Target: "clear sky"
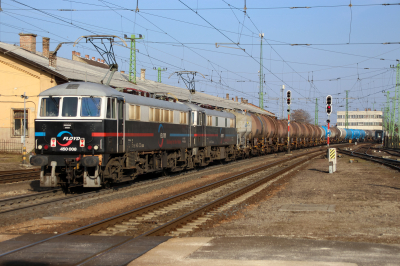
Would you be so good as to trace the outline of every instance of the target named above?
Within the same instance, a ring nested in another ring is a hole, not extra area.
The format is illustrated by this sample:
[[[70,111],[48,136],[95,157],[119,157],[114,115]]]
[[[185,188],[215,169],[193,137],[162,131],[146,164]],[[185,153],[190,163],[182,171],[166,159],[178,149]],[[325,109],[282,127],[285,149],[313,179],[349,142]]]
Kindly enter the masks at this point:
[[[54,50],[59,42],[73,42],[83,35],[108,34],[120,36],[135,34],[144,34],[144,39],[137,42],[137,69],[146,68],[146,79],[157,80],[157,72],[154,67],[168,68],[162,74],[162,83],[183,87],[183,83],[174,75],[168,79],[173,72],[183,70],[197,71],[205,75],[205,79],[198,75],[196,79],[196,90],[222,97],[229,93],[231,97],[243,97],[258,106],[260,85],[259,73],[261,60],[263,62],[264,84],[264,107],[280,117],[280,89],[283,84],[292,91],[292,109],[305,109],[314,117],[315,101],[318,97],[319,121],[321,125],[325,123],[325,97],[330,93],[333,97],[333,111],[345,110],[345,90],[349,90],[349,110],[370,108],[380,110],[386,104],[386,91],[393,98],[397,71],[389,66],[397,64],[396,59],[400,59],[399,13],[400,4],[392,0],[302,1],[210,0],[205,1],[191,0],[144,1],[100,0],[2,0],[0,16],[0,42],[19,44],[19,32],[37,34],[37,50],[41,51],[42,37],[50,37],[50,50]],[[96,57],[100,57],[92,45],[82,41],[75,49],[71,43],[63,45],[57,55],[70,59],[73,50]],[[115,51],[120,70],[129,71],[129,49],[115,45]],[[260,61],[260,32],[264,33],[262,50],[264,55]],[[336,116],[332,116],[332,122],[336,122]],[[139,12],[135,12],[138,3]],[[247,9],[244,13],[245,2]]]

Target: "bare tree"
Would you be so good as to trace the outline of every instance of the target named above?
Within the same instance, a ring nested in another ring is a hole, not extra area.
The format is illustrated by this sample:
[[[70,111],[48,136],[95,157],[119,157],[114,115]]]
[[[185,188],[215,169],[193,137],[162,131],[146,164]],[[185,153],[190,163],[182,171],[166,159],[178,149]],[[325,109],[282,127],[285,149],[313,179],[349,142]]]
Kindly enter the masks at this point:
[[[310,114],[306,111],[302,109],[296,109],[291,112],[291,120],[295,122],[311,123],[312,121]]]

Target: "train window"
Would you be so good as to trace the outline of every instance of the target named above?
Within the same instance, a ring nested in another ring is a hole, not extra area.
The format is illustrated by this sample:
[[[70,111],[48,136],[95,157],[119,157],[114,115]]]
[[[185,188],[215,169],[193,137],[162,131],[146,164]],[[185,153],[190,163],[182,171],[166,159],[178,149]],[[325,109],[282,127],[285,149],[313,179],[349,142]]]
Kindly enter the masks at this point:
[[[187,113],[185,112],[180,112],[180,124],[187,124]]]
[[[200,112],[198,112],[197,126],[198,125],[203,125],[202,117],[202,113]]]
[[[191,112],[191,121],[192,125],[195,125],[195,112]]]
[[[218,126],[218,117],[215,117],[215,126]]]
[[[118,108],[119,110],[118,115],[118,119],[123,119],[123,101],[118,101]]]
[[[207,126],[212,126],[212,116],[207,116]]]
[[[77,115],[78,98],[76,97],[64,97],[63,99],[62,116],[65,117],[76,117]]]
[[[134,105],[130,105],[129,108],[129,119],[132,120],[140,120],[141,114],[141,110],[140,106]]]
[[[173,121],[173,111],[171,110],[162,110],[162,122],[172,123]]]
[[[101,98],[89,97],[83,97],[81,101],[81,116],[84,117],[98,117],[100,116],[101,104]]]
[[[161,121],[162,110],[160,109],[154,108],[154,121],[158,122]]]
[[[48,98],[42,98],[40,106],[40,116],[45,117],[57,117],[59,114],[59,107],[60,97],[50,97]]]
[[[230,127],[233,128],[235,127],[235,120],[234,119],[230,119]]]
[[[107,111],[106,118],[110,118],[114,119],[115,117],[115,99],[111,98],[107,98]]]
[[[149,111],[149,121],[154,121],[154,108],[150,108]]]
[[[225,118],[225,127],[227,127],[228,121],[227,123],[227,118]]]
[[[162,122],[168,122],[169,120],[169,110],[162,110]]]

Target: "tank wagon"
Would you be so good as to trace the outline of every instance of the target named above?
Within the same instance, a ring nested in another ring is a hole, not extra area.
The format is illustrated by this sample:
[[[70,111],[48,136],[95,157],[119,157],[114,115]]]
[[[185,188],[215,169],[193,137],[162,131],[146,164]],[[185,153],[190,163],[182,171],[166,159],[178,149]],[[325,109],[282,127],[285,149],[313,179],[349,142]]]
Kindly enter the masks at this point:
[[[99,187],[114,183],[133,180],[137,175],[159,171],[179,171],[207,165],[216,160],[230,161],[243,157],[253,156],[286,150],[288,146],[287,131],[287,120],[278,120],[273,117],[247,112],[243,110],[232,110],[212,109],[185,102],[167,101],[121,92],[104,85],[86,82],[72,82],[56,86],[40,93],[38,113],[35,122],[35,149],[36,155],[31,158],[31,165],[41,166],[40,183],[42,187],[68,186],[72,184],[81,184],[85,187]],[[290,135],[290,144],[292,149],[314,146],[326,143],[327,128],[304,123],[291,122]],[[332,128],[330,137],[333,143],[355,138],[363,138],[365,133]]]

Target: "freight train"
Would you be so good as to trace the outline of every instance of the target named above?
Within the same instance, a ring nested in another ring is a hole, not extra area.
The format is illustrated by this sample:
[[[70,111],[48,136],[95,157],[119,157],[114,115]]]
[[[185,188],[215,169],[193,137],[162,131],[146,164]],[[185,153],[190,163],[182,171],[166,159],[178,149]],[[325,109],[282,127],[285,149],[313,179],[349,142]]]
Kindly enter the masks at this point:
[[[230,110],[218,108],[205,108],[191,103],[174,100],[166,101],[144,96],[131,94],[132,90],[119,91],[103,84],[84,82],[72,82],[56,86],[40,93],[38,112],[35,122],[35,156],[31,157],[31,165],[41,166],[40,185],[44,187],[79,185],[86,187],[100,187],[115,183],[132,180],[140,174],[162,171],[174,172],[207,165],[216,160],[232,161],[241,158],[288,150],[288,131],[287,120],[278,120],[273,117],[248,112],[244,110]],[[304,123],[290,122],[290,149],[310,147],[324,144],[329,133],[332,144],[348,140],[363,140],[367,133],[362,130],[345,130],[334,127],[329,132],[327,128]]]

